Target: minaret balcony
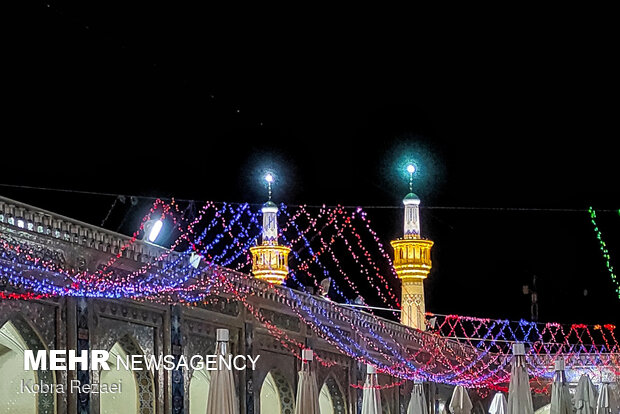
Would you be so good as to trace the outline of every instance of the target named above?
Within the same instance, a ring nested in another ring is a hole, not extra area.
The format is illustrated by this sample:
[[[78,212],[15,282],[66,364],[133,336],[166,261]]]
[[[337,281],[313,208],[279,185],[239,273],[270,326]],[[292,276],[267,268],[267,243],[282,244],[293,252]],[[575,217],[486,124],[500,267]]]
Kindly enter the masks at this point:
[[[249,248],[252,256],[252,272],[255,277],[259,279],[265,280],[271,283],[282,284],[289,273],[288,260],[288,256],[290,252],[290,248],[285,246],[273,245],[262,245]]]
[[[399,239],[391,242],[394,249],[394,267],[400,279],[406,279],[413,278],[422,279],[426,278],[432,267],[431,254],[431,249],[434,243],[432,241],[423,239]]]

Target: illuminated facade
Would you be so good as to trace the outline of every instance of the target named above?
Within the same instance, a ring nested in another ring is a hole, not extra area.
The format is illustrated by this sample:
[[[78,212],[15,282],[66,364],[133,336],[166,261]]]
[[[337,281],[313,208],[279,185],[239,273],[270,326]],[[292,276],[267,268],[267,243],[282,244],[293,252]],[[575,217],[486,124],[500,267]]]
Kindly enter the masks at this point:
[[[390,242],[394,249],[394,267],[398,276],[402,283],[401,304],[401,323],[414,328],[422,330],[426,329],[424,283],[432,267],[431,256],[432,241],[420,238],[420,217],[419,210],[420,200],[412,191],[404,198],[403,203],[405,207],[404,218],[404,237]]]
[[[23,292],[23,285],[11,283],[0,273],[0,400],[0,414],[205,414],[211,379],[210,371],[182,367],[175,370],[151,370],[142,364],[135,370],[120,369],[109,372],[22,370],[24,350],[108,350],[112,357],[107,363],[113,364],[115,355],[142,355],[146,357],[168,354],[188,360],[197,355],[208,355],[215,351],[217,330],[223,328],[230,331],[230,350],[235,355],[260,356],[256,368],[234,372],[240,414],[293,413],[302,349],[312,348],[324,363],[315,365],[321,412],[347,414],[359,412],[363,390],[359,388],[366,375],[366,365],[342,351],[342,346],[320,336],[300,313],[300,309],[312,310],[318,326],[330,326],[360,352],[371,357],[379,365],[390,366],[395,362],[389,354],[379,352],[370,337],[376,334],[387,349],[405,350],[412,364],[419,368],[451,373],[456,365],[479,359],[477,366],[487,366],[498,356],[481,354],[479,349],[452,339],[445,340],[446,358],[431,358],[433,350],[442,342],[438,332],[423,332],[319,297],[267,282],[276,269],[281,280],[286,274],[289,249],[278,245],[277,206],[268,202],[263,211],[264,226],[262,244],[253,248],[255,278],[234,277],[234,282],[240,291],[249,292],[246,305],[225,293],[217,293],[194,305],[142,300],[62,296],[15,300],[2,296]],[[119,258],[110,268],[114,272],[132,272],[168,253],[162,260],[164,266],[173,263],[179,254],[141,240],[128,245],[128,237],[0,196],[0,268],[19,268],[19,263],[6,246],[16,246],[33,251],[58,268],[92,272],[103,267],[114,257]],[[430,257],[432,242],[419,238],[419,199],[410,194],[405,200],[405,237],[393,242],[396,253],[395,266],[403,285],[403,295],[421,295],[420,312],[402,313],[415,322],[414,315],[423,315],[424,297],[422,283],[431,268]],[[383,413],[405,412],[414,383],[379,372]],[[123,382],[123,392],[119,395],[76,392],[60,394],[18,392],[21,381],[67,386],[74,380],[92,386]],[[450,384],[426,384],[429,398],[429,414],[438,414],[453,393]],[[204,280],[220,275],[241,275],[220,266],[196,266],[194,277]],[[617,372],[617,354],[587,355],[586,362],[600,358]],[[596,370],[594,366],[584,365],[580,354],[569,354],[566,365],[583,367],[584,372]],[[472,392],[473,414],[486,414],[484,397]],[[275,263],[264,261],[262,267],[255,257],[285,249]],[[55,280],[53,270],[43,270],[36,276],[41,280]],[[536,408],[548,403],[548,395],[534,394]],[[272,333],[273,328],[295,341],[285,341]],[[541,354],[540,372],[548,365]],[[444,361],[429,369],[429,361]]]
[[[233,354],[259,356],[255,370],[234,371],[240,413],[249,414],[293,413],[295,409],[295,392],[301,363],[295,356],[303,351],[287,348],[264,327],[245,306],[225,295],[210,296],[210,301],[192,306],[125,299],[55,297],[27,300],[6,299],[1,295],[15,292],[19,287],[10,285],[0,272],[0,377],[0,414],[205,414],[212,371],[187,368],[175,370],[151,370],[141,365],[136,370],[114,369],[115,355],[142,355],[146,357],[170,354],[188,359],[196,355],[209,355],[215,352],[217,329],[224,328],[230,331],[230,349]],[[122,251],[118,264],[126,271],[132,271],[154,261],[167,250],[140,239],[123,250],[129,239],[125,236],[0,196],[0,267],[6,267],[10,262],[1,242],[29,247],[57,266],[91,271],[99,268]],[[277,285],[269,286],[265,278],[240,279],[240,289],[254,292],[249,299],[249,304],[267,318],[270,324],[320,353],[329,366],[315,366],[322,407],[336,414],[353,414],[361,392],[349,386],[364,380],[364,367],[316,335],[283,301],[302,300],[303,307],[320,306],[321,314],[333,315],[338,304],[313,298],[301,292],[295,293],[295,300],[289,289]],[[25,349],[49,351],[59,349],[108,350],[111,356],[108,362],[113,369],[107,372],[76,371],[22,370]],[[68,387],[72,380],[78,380],[84,385],[122,382],[123,388],[120,394],[20,392],[20,382]],[[276,207],[268,202],[260,253],[283,252],[278,266],[265,265],[265,275],[271,275],[276,267],[286,273],[288,248],[277,245]],[[389,323],[391,334],[414,349],[418,349],[421,341],[398,330],[399,324]],[[402,397],[397,387],[381,393],[385,403],[395,413]],[[337,317],[330,320],[357,343],[363,343],[347,321]],[[370,316],[350,309],[342,309],[347,318],[361,318],[359,323],[379,328]],[[205,279],[223,269],[203,265],[197,269]],[[171,263],[176,259],[173,251],[163,262]],[[385,373],[383,380],[388,383],[393,380]],[[274,290],[285,298],[279,300]]]

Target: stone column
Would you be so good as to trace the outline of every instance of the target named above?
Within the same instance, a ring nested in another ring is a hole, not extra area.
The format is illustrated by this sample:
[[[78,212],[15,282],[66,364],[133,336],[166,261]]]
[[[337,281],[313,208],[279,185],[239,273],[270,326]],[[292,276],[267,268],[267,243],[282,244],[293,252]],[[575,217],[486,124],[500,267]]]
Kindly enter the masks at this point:
[[[172,354],[175,358],[175,365],[179,362],[180,358],[183,354],[183,342],[181,326],[181,321],[182,317],[180,307],[178,306],[172,305],[170,309],[170,335],[169,335]],[[184,376],[183,368],[173,370],[171,373],[172,377],[171,391],[172,397],[172,414],[182,414],[186,412],[184,405],[185,399]]]

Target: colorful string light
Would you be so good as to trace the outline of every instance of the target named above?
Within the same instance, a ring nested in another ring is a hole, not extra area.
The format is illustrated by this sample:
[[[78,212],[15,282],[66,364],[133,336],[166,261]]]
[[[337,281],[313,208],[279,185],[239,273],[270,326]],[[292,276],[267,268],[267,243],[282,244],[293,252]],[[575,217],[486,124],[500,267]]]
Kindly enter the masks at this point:
[[[590,215],[591,221],[593,225],[595,234],[599,242],[599,246],[604,260],[605,265],[609,273],[613,283],[617,286],[615,292],[620,300],[620,283],[617,278],[612,264],[611,263],[611,257],[607,248],[607,246],[603,239],[602,234],[597,224],[596,217],[596,212],[591,205],[588,210]],[[619,212],[620,215],[620,209]]]
[[[422,343],[414,352],[395,337],[388,322],[369,311],[364,317],[335,303],[313,297],[301,279],[301,275],[310,279],[315,287],[319,287],[319,276],[332,278],[332,298],[350,303],[351,294],[360,296],[360,282],[366,283],[364,290],[372,289],[387,304],[399,304],[389,278],[395,278],[391,261],[362,209],[322,208],[313,216],[303,205],[291,214],[283,204],[280,217],[286,222],[281,228],[281,240],[292,248],[293,258],[289,278],[305,295],[288,288],[271,285],[254,280],[247,274],[225,268],[246,269],[251,262],[247,252],[260,235],[260,212],[252,213],[247,204],[235,206],[226,203],[219,209],[212,203],[206,203],[192,221],[184,218],[177,203],[164,203],[157,200],[134,235],[116,251],[103,268],[93,273],[63,268],[44,256],[45,252],[37,251],[4,234],[0,235],[0,275],[17,293],[0,292],[1,299],[27,300],[51,296],[74,296],[120,298],[192,305],[208,302],[217,295],[229,295],[240,303],[289,351],[297,357],[304,345],[273,324],[250,302],[249,297],[262,290],[273,294],[316,334],[341,352],[361,363],[372,364],[391,376],[405,380],[422,380],[490,389],[506,382],[509,377],[510,343],[527,342],[530,348],[526,358],[530,375],[536,379],[547,379],[549,362],[559,353],[567,358],[567,366],[578,360],[593,366],[607,366],[617,371],[619,350],[612,325],[580,325],[538,324],[525,321],[516,322],[449,315],[427,315],[435,319],[435,325],[426,333],[405,328]],[[131,272],[123,272],[114,266],[144,230],[144,223],[156,214],[163,220],[170,220],[179,235],[170,247],[152,261]],[[199,255],[203,262],[196,270],[189,259],[190,255]],[[327,366],[335,364],[317,355],[317,362]],[[396,386],[403,383],[397,381],[382,387]],[[389,274],[383,274],[382,267],[390,268]],[[595,217],[591,209],[592,220],[597,232]],[[365,276],[352,278],[351,274]]]

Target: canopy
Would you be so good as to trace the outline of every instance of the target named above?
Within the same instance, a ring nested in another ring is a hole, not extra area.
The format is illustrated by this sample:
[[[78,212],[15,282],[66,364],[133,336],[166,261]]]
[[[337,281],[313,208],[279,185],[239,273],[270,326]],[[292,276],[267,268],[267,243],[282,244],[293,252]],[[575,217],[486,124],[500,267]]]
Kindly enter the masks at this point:
[[[234,378],[231,370],[226,368],[218,359],[218,369],[212,372],[206,414],[239,413],[238,402],[236,396]],[[216,336],[217,343],[216,346],[216,355],[229,356],[228,348],[229,332],[227,329],[217,329]]]
[[[572,414],[572,403],[568,385],[565,377],[564,366],[564,359],[559,359],[555,361],[555,368],[554,379],[552,385],[551,395],[550,414]]]
[[[311,370],[310,363],[313,359],[313,351],[309,349],[304,349],[302,352],[302,368],[299,374],[299,380],[297,390],[297,396],[296,401],[295,414],[320,414],[318,395],[318,389],[314,372]]]
[[[507,401],[505,395],[501,392],[497,392],[494,397],[491,403],[490,407],[488,411],[491,414],[507,414]]]
[[[408,407],[407,414],[428,414],[428,408],[425,396],[424,388],[422,383],[414,383],[410,401]]]
[[[609,383],[604,383],[601,387],[596,406],[596,414],[617,414],[620,410],[618,402],[611,388]]]
[[[515,343],[513,346],[513,355],[507,403],[507,414],[533,414],[534,412],[531,392],[525,358],[525,346],[521,343]]]
[[[585,374],[580,377],[575,393],[575,402],[576,414],[595,414],[596,410],[596,403],[597,399],[596,390],[589,376]]]
[[[449,409],[452,414],[470,414],[473,407],[469,396],[466,389],[462,385],[457,385],[454,390],[452,396],[451,400],[449,404]]]
[[[367,375],[363,390],[362,410],[360,414],[382,414],[382,410],[379,386],[378,379],[376,373],[375,367],[371,365],[367,365]]]

